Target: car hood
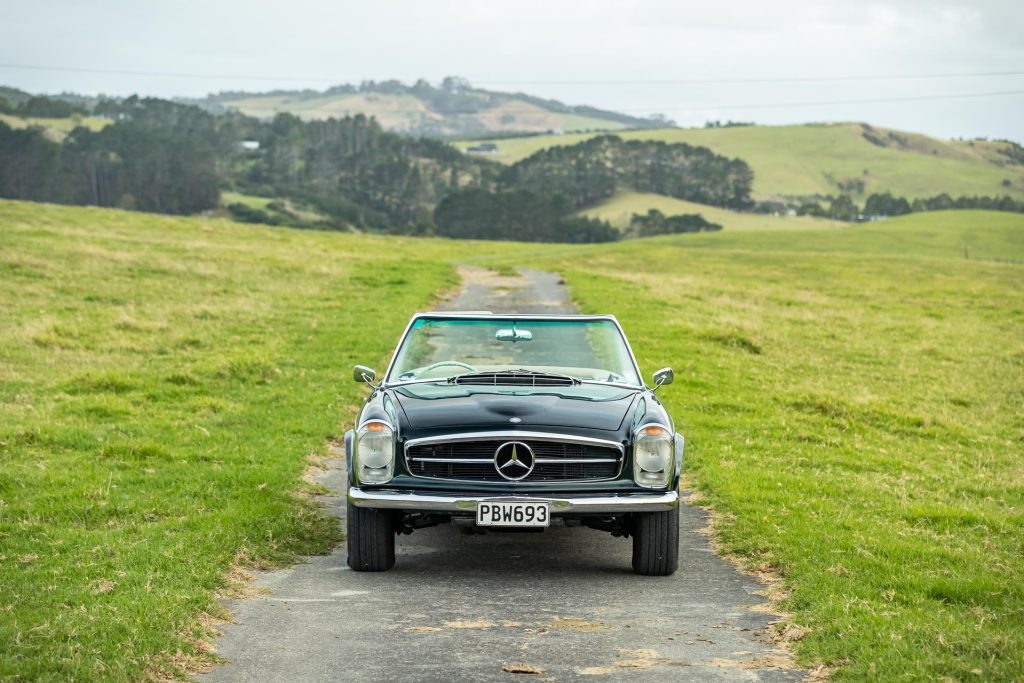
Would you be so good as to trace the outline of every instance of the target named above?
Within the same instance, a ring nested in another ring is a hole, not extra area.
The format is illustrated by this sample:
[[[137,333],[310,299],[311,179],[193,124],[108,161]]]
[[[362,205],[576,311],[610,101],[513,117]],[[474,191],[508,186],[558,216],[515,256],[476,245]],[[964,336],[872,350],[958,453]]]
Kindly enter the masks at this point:
[[[577,429],[616,431],[620,429],[638,393],[632,390],[616,390],[589,397],[551,392],[537,393],[511,391],[503,393],[462,390],[433,391],[420,386],[396,388],[393,394],[402,411],[409,428],[418,431],[446,428],[463,428],[472,429],[495,428],[507,429],[512,425],[524,429],[535,427],[569,427]]]

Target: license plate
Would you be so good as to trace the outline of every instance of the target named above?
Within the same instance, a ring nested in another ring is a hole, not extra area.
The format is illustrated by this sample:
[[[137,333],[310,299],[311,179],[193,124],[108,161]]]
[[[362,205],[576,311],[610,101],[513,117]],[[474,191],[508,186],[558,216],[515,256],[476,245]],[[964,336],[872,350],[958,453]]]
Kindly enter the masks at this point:
[[[478,526],[542,527],[550,526],[549,504],[545,502],[478,502],[477,507],[476,522]]]

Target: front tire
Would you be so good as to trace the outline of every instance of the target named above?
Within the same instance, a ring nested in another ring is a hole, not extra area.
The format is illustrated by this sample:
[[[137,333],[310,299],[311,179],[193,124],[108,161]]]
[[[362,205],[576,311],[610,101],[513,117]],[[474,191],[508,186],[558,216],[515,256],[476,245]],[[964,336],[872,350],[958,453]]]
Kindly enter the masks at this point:
[[[357,507],[349,503],[347,507],[347,561],[350,568],[356,571],[386,571],[395,564],[395,539],[394,514],[388,510]]]
[[[632,565],[634,572],[641,575],[660,576],[668,576],[673,574],[678,566],[679,523],[678,510],[661,512],[639,513],[634,516]]]

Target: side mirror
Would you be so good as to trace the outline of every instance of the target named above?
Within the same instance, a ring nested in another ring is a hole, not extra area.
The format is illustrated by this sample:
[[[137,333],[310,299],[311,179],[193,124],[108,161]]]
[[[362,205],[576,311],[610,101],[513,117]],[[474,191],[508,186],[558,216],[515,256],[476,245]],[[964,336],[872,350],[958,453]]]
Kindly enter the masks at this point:
[[[654,390],[656,390],[662,386],[673,383],[674,379],[674,372],[672,368],[668,367],[658,370],[653,374]]]
[[[375,370],[366,366],[360,365],[356,365],[353,369],[353,379],[357,382],[365,382],[369,384],[372,383],[376,376]]]

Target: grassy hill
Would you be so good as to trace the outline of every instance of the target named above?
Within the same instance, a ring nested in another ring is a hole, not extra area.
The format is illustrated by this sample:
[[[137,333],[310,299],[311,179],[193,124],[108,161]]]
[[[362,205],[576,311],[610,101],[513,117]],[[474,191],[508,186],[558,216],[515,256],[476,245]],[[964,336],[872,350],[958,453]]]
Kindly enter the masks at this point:
[[[777,216],[766,214],[743,213],[651,193],[624,192],[579,213],[585,216],[605,220],[620,230],[627,227],[633,214],[642,214],[651,209],[656,209],[666,215],[698,214],[730,231],[770,230],[812,230],[847,225],[843,222],[806,216]]]
[[[222,105],[259,118],[269,118],[284,112],[291,113],[305,120],[315,120],[361,114],[375,117],[384,129],[399,132],[411,132],[440,129],[442,134],[456,134],[466,126],[489,132],[608,130],[617,130],[627,127],[622,123],[590,117],[554,112],[520,100],[511,99],[496,106],[490,106],[472,114],[447,114],[433,110],[424,102],[411,95],[367,94],[353,93],[347,94],[306,97],[299,95],[253,95],[221,100]]]
[[[423,81],[410,86],[394,81],[365,83],[359,86],[337,86],[324,91],[302,90],[261,93],[232,92],[216,94],[193,102],[214,111],[233,109],[255,117],[268,118],[287,111],[307,121],[361,114],[375,117],[386,130],[403,133],[448,137],[508,133],[530,133],[619,130],[629,127],[649,127],[653,124],[648,120],[586,106],[574,106],[521,93],[507,93],[475,88],[460,79],[447,79],[441,86],[435,87]]]
[[[803,662],[827,662],[841,678],[1010,680],[1024,670],[1020,540],[1024,534],[1022,387],[1024,383],[1024,266],[974,258],[1024,259],[1024,216],[970,211],[915,215],[868,225],[816,230],[738,230],[587,246],[460,242],[263,228],[218,220],[0,201],[0,606],[0,678],[132,680],[181,671],[190,658],[202,658],[212,616],[223,615],[213,593],[230,589],[232,567],[275,564],[327,549],[340,539],[336,524],[314,509],[300,474],[350,419],[363,393],[348,377],[356,361],[381,366],[408,317],[455,284],[453,261],[559,269],[584,309],[617,314],[647,370],[672,364],[679,380],[660,392],[686,435],[688,484],[718,511],[716,531],[724,547],[757,570],[775,569],[789,590],[783,604],[808,631],[794,646]]]
[[[705,146],[720,154],[742,158],[750,164],[755,173],[754,194],[760,198],[829,195],[846,192],[858,199],[875,192],[888,192],[909,198],[930,196],[945,192],[954,195],[1009,195],[1018,199],[1024,198],[1024,165],[1014,165],[998,150],[1008,148],[1007,143],[987,141],[948,141],[917,134],[886,130],[857,123],[838,123],[785,126],[749,126],[722,128],[625,131],[619,134],[626,139],[651,139]],[[490,157],[510,164],[549,146],[574,144],[592,136],[588,134],[552,135],[491,140],[499,149]],[[463,149],[473,143],[463,141],[455,144]]]

